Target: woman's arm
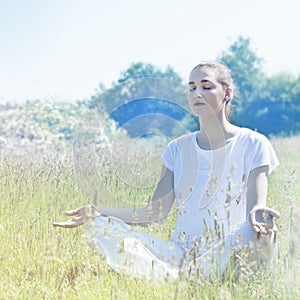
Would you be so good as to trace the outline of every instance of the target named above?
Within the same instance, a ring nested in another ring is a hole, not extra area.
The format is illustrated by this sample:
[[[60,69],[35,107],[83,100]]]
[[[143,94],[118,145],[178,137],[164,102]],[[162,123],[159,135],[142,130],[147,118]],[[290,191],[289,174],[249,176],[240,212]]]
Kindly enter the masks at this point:
[[[281,216],[277,211],[266,206],[267,199],[268,185],[268,166],[262,166],[252,170],[249,176],[247,184],[247,215],[249,214],[251,223],[254,229],[257,233],[266,234],[270,232],[276,231],[276,227],[273,218],[277,218]]]
[[[94,209],[101,215],[116,217],[129,224],[146,224],[164,219],[169,214],[175,198],[174,189],[174,175],[172,171],[163,166],[161,178],[152,197],[151,201],[148,206],[136,209],[130,208],[104,208],[98,207]],[[87,222],[89,215],[89,209],[84,207],[66,212],[65,215],[75,217],[65,222],[56,222],[52,224],[55,226],[69,228],[73,228],[82,225]]]
[[[116,217],[120,219],[129,224],[143,224],[158,221],[165,218],[169,213],[174,201],[174,176],[172,171],[163,166],[162,170],[161,179],[156,188],[156,189],[148,206],[136,209],[132,208],[97,208],[98,211],[103,215]]]

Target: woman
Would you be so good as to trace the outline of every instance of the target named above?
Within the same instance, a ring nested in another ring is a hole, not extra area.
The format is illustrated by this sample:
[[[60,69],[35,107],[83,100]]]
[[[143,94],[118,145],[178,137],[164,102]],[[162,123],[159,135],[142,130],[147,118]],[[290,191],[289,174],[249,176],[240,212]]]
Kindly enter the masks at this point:
[[[191,111],[199,117],[200,131],[179,137],[170,143],[162,155],[162,175],[149,205],[143,208],[134,209],[124,208],[107,209],[99,207],[94,209],[100,214],[89,226],[89,241],[96,247],[100,247],[105,254],[109,265],[118,271],[124,271],[134,276],[144,275],[162,278],[166,276],[176,278],[180,275],[201,274],[205,277],[217,273],[222,275],[233,253],[251,245],[256,250],[261,242],[269,246],[270,254],[276,245],[273,240],[276,228],[272,218],[279,217],[279,213],[272,209],[266,207],[268,176],[279,164],[277,157],[269,141],[262,135],[249,129],[238,127],[229,122],[229,111],[234,89],[233,80],[227,67],[218,62],[208,62],[197,66],[191,71],[188,86],[188,101]],[[128,224],[146,224],[163,219],[169,214],[175,198],[177,217],[174,232],[170,241],[164,241],[133,229]],[[74,216],[71,220],[64,222],[55,222],[54,226],[72,228],[87,223],[90,213],[86,207],[77,209],[66,212],[66,216]]]

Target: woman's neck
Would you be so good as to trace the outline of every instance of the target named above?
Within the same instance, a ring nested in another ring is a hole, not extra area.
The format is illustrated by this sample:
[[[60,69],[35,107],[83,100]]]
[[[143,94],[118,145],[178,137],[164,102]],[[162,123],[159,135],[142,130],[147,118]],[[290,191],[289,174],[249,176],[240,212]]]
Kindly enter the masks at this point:
[[[237,133],[240,128],[230,123],[225,117],[218,119],[215,116],[214,121],[211,117],[205,120],[201,119],[200,122],[200,130],[197,139],[198,145],[203,149],[211,150],[221,148],[225,146]]]

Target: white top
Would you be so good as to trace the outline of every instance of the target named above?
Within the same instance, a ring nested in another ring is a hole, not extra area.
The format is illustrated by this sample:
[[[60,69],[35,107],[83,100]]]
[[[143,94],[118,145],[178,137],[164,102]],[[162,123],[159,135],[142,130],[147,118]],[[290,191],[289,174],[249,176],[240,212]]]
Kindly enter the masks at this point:
[[[227,235],[232,228],[246,220],[246,184],[251,170],[261,166],[269,165],[269,174],[279,165],[279,161],[269,140],[261,134],[246,128],[242,128],[225,147],[215,150],[202,150],[196,142],[196,132],[182,136],[170,142],[162,156],[162,161],[165,166],[174,173],[174,183],[177,208],[177,216],[176,225],[172,240],[178,243],[181,247],[190,249],[194,246],[194,241],[204,240],[213,234],[215,241]],[[206,250],[210,243],[207,239],[203,244]]]

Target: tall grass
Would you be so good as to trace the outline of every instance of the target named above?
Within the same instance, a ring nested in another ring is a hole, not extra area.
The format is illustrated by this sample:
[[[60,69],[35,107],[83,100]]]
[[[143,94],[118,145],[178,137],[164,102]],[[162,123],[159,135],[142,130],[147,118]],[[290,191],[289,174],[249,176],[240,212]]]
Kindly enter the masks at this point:
[[[0,165],[0,193],[1,197],[0,208],[0,299],[300,299],[300,268],[299,245],[300,241],[299,230],[300,225],[296,222],[297,209],[300,205],[300,167],[300,137],[271,140],[281,160],[281,165],[270,177],[268,204],[281,212],[282,216],[277,223],[279,229],[278,238],[278,254],[274,262],[272,271],[263,271],[251,273],[237,280],[229,277],[224,280],[200,280],[192,282],[184,279],[173,283],[167,282],[157,283],[147,280],[130,278],[121,274],[117,274],[106,266],[104,257],[90,248],[82,237],[84,227],[71,230],[52,228],[52,222],[65,219],[63,211],[87,204],[86,198],[77,187],[71,160],[67,158],[47,157],[21,157],[13,158],[13,155],[2,155]],[[160,226],[147,229],[151,233],[167,237],[173,224],[171,219]]]

